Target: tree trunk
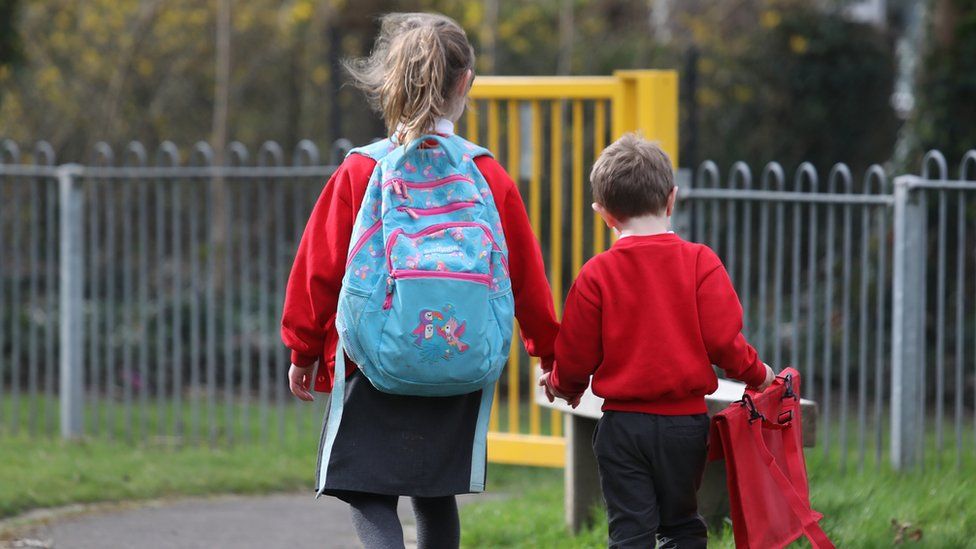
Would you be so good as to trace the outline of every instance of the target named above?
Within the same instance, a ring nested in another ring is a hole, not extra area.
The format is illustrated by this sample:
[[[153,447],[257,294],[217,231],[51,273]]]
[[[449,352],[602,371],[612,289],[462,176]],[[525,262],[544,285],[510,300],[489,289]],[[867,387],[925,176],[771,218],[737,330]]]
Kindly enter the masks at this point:
[[[333,15],[329,24],[328,32],[329,68],[330,72],[329,79],[330,101],[330,135],[329,148],[337,140],[343,136],[343,122],[342,115],[343,109],[340,103],[340,95],[342,83],[341,50],[341,32],[335,20],[337,16]]]
[[[574,25],[573,0],[561,0],[560,6],[559,23],[559,46],[556,73],[560,75],[566,75],[570,74],[572,66],[573,47],[574,39]]]
[[[231,0],[217,0],[216,33],[214,107],[212,123],[212,145],[215,154],[214,159],[219,166],[224,160],[224,152],[227,142],[227,131],[230,67]]]
[[[289,77],[287,81],[286,124],[283,141],[286,147],[294,146],[302,138],[302,117],[305,74],[305,47],[306,39],[303,25],[295,32],[289,54]]]
[[[495,74],[496,69],[497,37],[497,31],[499,11],[499,0],[483,0],[484,16],[481,27],[480,32],[482,68],[486,74]]]
[[[225,153],[227,145],[231,53],[230,49],[231,31],[231,0],[217,0],[215,55],[215,80],[211,143],[214,154],[214,164],[220,166],[226,163]],[[210,191],[212,196],[210,221],[211,227],[211,253],[215,253],[214,264],[218,269],[224,263],[221,259],[226,252],[229,235],[224,231],[227,224],[227,201],[230,197],[226,183],[221,177],[212,178]],[[222,287],[222,280],[231,273],[224,273],[217,277],[218,285]]]
[[[918,64],[923,54],[925,39],[926,0],[911,0],[903,6],[904,21],[903,28],[896,49],[897,70],[893,98],[893,105],[898,115],[906,120],[899,132],[894,149],[893,160],[895,166],[904,167],[909,163],[909,158],[917,147],[916,123],[913,119],[917,97]]]

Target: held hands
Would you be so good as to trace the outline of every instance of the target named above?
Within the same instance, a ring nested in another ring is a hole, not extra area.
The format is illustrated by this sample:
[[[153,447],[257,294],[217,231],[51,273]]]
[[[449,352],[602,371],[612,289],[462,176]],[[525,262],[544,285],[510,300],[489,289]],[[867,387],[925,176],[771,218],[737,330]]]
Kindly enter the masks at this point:
[[[765,390],[772,384],[776,377],[774,372],[770,366],[764,363],[765,371],[765,379],[763,383],[755,388],[757,391],[761,392]]]
[[[314,401],[314,397],[310,391],[310,388],[313,375],[314,364],[306,367],[301,367],[291,364],[288,374],[289,387],[292,394],[301,400],[309,402]]]
[[[574,409],[578,406],[582,395],[580,394],[574,396],[563,394],[553,387],[550,380],[551,376],[551,371],[544,372],[539,378],[538,384],[544,388],[546,396],[549,402],[554,402],[555,398],[560,398],[566,401]]]

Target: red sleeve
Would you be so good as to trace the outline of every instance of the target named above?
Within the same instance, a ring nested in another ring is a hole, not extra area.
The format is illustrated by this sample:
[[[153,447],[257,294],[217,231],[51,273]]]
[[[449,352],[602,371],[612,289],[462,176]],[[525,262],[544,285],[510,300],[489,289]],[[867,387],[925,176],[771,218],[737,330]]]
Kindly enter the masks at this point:
[[[717,366],[725,371],[727,375],[751,386],[761,385],[765,379],[765,368],[756,351],[746,340],[742,333],[742,308],[729,276],[721,262],[714,252],[704,247],[698,258],[698,280],[697,301],[701,334],[710,360]]]
[[[529,354],[542,359],[543,370],[551,370],[555,349],[555,342],[559,327],[555,314],[551,293],[539,243],[532,230],[525,207],[516,185],[497,161],[489,156],[475,158],[476,165],[489,184],[500,214],[504,235],[509,251],[509,263],[515,306],[515,315],[518,321],[523,342]]]
[[[292,352],[291,361],[298,366],[309,366],[325,356],[328,369],[331,373],[337,339],[334,326],[338,297],[345,270],[345,263],[354,220],[362,201],[366,186],[375,163],[371,159],[358,155],[350,155],[330,178],[314,207],[304,231],[287,284],[281,327],[282,340]],[[329,384],[320,371],[316,389],[328,391]]]
[[[591,376],[603,360],[602,345],[602,297],[598,286],[584,267],[570,289],[565,305],[559,334],[556,343],[556,361],[549,381],[557,391],[566,395],[573,396],[583,393],[589,384]]]

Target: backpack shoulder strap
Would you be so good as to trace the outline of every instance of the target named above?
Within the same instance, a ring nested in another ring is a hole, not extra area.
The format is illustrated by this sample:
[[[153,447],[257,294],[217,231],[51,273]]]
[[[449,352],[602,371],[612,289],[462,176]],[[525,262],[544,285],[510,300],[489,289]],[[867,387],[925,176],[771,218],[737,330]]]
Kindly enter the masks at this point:
[[[463,150],[473,158],[484,156],[494,157],[491,151],[455,134],[449,138],[450,140],[457,144],[458,147]]]
[[[385,138],[374,142],[370,144],[354,148],[349,151],[346,155],[358,154],[372,159],[378,162],[397,148],[397,144],[389,138]]]

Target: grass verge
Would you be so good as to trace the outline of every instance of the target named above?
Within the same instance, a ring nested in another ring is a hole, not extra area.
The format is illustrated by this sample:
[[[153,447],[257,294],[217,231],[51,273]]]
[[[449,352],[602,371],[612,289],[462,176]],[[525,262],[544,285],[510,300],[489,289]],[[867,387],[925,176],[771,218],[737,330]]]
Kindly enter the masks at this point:
[[[953,468],[929,469],[923,473],[899,475],[887,470],[868,469],[864,472],[840,472],[832,462],[825,463],[817,452],[809,452],[808,461],[813,507],[825,514],[822,526],[838,547],[853,548],[889,547],[895,544],[898,531],[902,530],[902,541],[909,546],[917,542],[910,537],[917,529],[920,533],[918,547],[976,547],[976,470],[969,468],[957,471]],[[536,470],[495,465],[489,469],[489,488],[510,493],[507,499],[474,504],[462,509],[463,547],[530,547],[593,548],[606,546],[606,520],[602,510],[596,510],[594,525],[576,536],[568,534],[563,524],[562,470]],[[731,529],[711,534],[709,547],[733,548]],[[804,540],[795,547],[809,547]]]
[[[193,443],[194,407],[185,401],[180,414],[175,406],[164,406],[166,420],[158,421],[150,408],[133,410],[131,435],[126,428],[126,408],[102,403],[90,419],[90,430],[101,434],[75,443],[44,436],[29,436],[30,425],[26,422],[14,432],[7,426],[0,428],[0,519],[29,510],[78,503],[142,500],[164,497],[229,493],[258,493],[308,489],[312,480],[322,398],[315,409],[286,406],[282,417],[273,405],[264,421],[259,409],[245,413],[243,405],[221,403],[211,416],[206,404],[201,402],[199,438]],[[902,476],[874,464],[869,450],[864,472],[858,472],[857,440],[850,428],[845,460],[840,460],[841,445],[807,451],[814,506],[826,515],[823,525],[839,547],[885,547],[893,545],[897,533],[891,524],[912,525],[904,530],[907,535],[920,528],[922,547],[976,547],[976,457],[972,453],[972,428],[968,423],[963,431],[961,470],[954,467],[954,453],[927,452],[925,472]],[[599,509],[595,526],[573,537],[563,527],[562,470],[492,465],[489,470],[489,491],[510,497],[473,504],[462,509],[464,547],[604,547],[607,523]],[[711,547],[733,547],[731,532],[713,535]],[[507,406],[498,407],[502,426],[507,425]],[[542,431],[546,433],[550,418],[548,412],[541,413]],[[184,436],[176,436],[170,425],[182,424]],[[528,424],[529,411],[523,408],[519,423]],[[23,420],[33,417],[25,408],[19,417]],[[847,463],[847,471],[840,471],[840,463]],[[929,449],[937,446],[933,434]],[[2,417],[11,418],[8,407]]]
[[[66,504],[149,499],[173,496],[227,493],[256,493],[289,490],[310,489],[315,462],[314,441],[287,440],[281,445],[259,445],[215,448],[205,447],[178,447],[162,445],[133,446],[125,443],[100,440],[65,442],[59,440],[21,437],[0,438],[0,519],[32,509],[61,506]]]

